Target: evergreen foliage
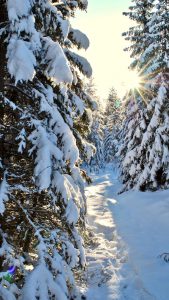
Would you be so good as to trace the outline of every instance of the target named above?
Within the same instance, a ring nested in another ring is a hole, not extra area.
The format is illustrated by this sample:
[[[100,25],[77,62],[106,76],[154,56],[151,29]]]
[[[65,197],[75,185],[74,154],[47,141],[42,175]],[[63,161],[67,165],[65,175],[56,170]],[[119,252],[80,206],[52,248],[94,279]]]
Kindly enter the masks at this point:
[[[94,105],[94,109],[91,127],[89,136],[88,138],[90,143],[92,143],[94,147],[93,148],[93,152],[91,158],[87,162],[87,166],[89,166],[91,172],[99,172],[99,169],[103,168],[104,164],[103,145],[103,130],[104,126],[103,113],[103,106],[101,102],[101,99],[98,97],[97,92],[93,78],[90,78],[86,83],[85,88],[86,92],[90,97]]]
[[[125,50],[130,51],[132,59],[133,59],[132,63],[130,67],[135,70],[135,68],[140,71],[140,69],[143,71],[142,59],[140,59],[142,55],[149,45],[151,45],[151,41],[149,37],[149,22],[152,14],[152,10],[154,6],[154,0],[132,0],[133,4],[133,5],[129,7],[129,12],[125,12],[123,13],[124,15],[129,17],[131,20],[135,22],[134,26],[130,27],[128,32],[123,33],[124,38],[131,43],[130,44]]]
[[[84,187],[79,165],[79,150],[81,154],[87,145],[80,133],[75,127],[74,122],[83,117],[84,127],[86,122],[85,114],[91,114],[92,101],[83,90],[83,86],[80,76],[80,72],[90,77],[92,71],[89,63],[82,57],[72,51],[73,46],[86,49],[89,44],[87,37],[78,30],[78,38],[76,33],[70,25],[70,17],[75,15],[77,9],[87,10],[87,0],[57,2],[54,6],[50,0],[8,0],[2,2],[0,15],[1,31],[1,48],[0,61],[2,69],[0,91],[0,104],[1,108],[0,127],[0,219],[1,226],[0,233],[0,298],[4,300],[50,300],[55,299],[60,300],[73,299],[77,297],[78,291],[74,276],[77,268],[84,268],[86,263],[84,249],[84,244],[81,234],[85,229],[86,200],[84,194]],[[15,270],[13,281],[7,281],[5,274],[12,265]],[[84,145],[78,149],[79,141]],[[85,127],[85,136],[88,131]]]
[[[107,163],[115,159],[116,153],[117,153],[120,141],[120,132],[122,123],[123,115],[123,107],[122,102],[118,96],[117,93],[113,87],[110,91],[107,101],[105,112],[104,117],[105,115],[104,134],[104,159]]]
[[[134,96],[126,100],[131,104],[135,100],[135,104],[127,110],[123,132],[123,144],[119,152],[122,169],[122,177],[124,185],[124,190],[135,188],[145,191],[147,189],[155,190],[161,188],[169,188],[168,178],[169,170],[169,137],[168,133],[169,107],[168,103],[169,97],[169,86],[168,81],[169,75],[168,71],[169,63],[168,40],[169,34],[168,1],[156,1],[153,8],[150,12],[148,21],[146,24],[146,39],[150,42],[145,44],[141,51],[138,41],[131,46],[137,50],[133,54],[133,58],[141,62],[140,70],[142,84],[138,93],[133,93]],[[141,34],[143,37],[144,31],[142,26]],[[139,14],[138,19],[143,18]],[[140,22],[136,19],[138,26]],[[133,1],[137,4],[138,1]]]
[[[104,134],[103,130],[104,126],[103,121],[103,117],[102,113],[98,110],[93,115],[93,121],[91,129],[91,133],[89,136],[90,141],[94,144],[95,148],[95,152],[90,161],[90,170],[95,172],[99,172],[99,170],[103,168],[105,164],[104,162],[103,141]]]

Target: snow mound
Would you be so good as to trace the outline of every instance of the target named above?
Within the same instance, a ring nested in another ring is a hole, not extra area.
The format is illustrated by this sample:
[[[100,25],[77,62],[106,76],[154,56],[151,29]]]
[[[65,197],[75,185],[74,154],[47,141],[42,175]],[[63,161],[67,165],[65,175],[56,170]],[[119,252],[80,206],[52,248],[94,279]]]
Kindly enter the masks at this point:
[[[98,175],[93,177],[93,184],[85,189],[88,197],[88,218],[90,227],[94,232],[92,239],[93,242],[87,250],[88,271],[87,276],[88,287],[86,292],[88,300],[167,300],[169,293],[168,276],[169,278],[169,264],[164,261],[165,253],[169,252],[169,239],[168,235],[169,217],[169,190],[154,192],[141,192],[131,191],[118,195],[118,192],[121,188],[118,178],[118,172],[110,164],[105,170]]]

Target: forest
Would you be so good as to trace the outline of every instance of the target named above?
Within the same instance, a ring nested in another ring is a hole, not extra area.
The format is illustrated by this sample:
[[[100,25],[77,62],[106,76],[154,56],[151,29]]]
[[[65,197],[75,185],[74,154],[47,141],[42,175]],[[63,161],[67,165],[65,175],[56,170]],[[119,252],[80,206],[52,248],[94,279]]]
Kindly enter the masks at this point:
[[[169,220],[169,0],[118,0],[122,4],[121,13],[129,26],[120,34],[126,45],[123,50],[129,57],[123,96],[113,82],[104,98],[99,93],[92,64],[86,56],[91,42],[86,32],[74,27],[82,17],[88,22],[88,10],[91,4],[97,12],[102,1],[88,0],[1,0],[0,21],[0,300],[160,300],[169,300],[169,239],[168,234]],[[102,74],[102,87],[110,74]],[[101,5],[102,15],[106,14],[103,8],[109,0]],[[100,42],[104,39],[100,32]],[[107,43],[103,57],[105,60]],[[116,1],[111,0],[112,8]],[[121,69],[120,57],[118,63]]]

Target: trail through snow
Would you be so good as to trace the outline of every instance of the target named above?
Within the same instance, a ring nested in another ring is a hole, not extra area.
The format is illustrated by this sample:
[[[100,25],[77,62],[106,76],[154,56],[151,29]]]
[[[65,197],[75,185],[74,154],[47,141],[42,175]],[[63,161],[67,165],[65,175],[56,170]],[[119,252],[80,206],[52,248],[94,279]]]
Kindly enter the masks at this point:
[[[87,300],[169,300],[169,264],[158,258],[158,255],[168,250],[169,252],[169,237],[168,233],[169,219],[169,191],[162,191],[154,193],[148,192],[144,193],[138,192],[130,192],[119,195],[116,193],[120,190],[121,186],[118,180],[118,172],[112,165],[108,165],[105,171],[93,176],[93,184],[85,188],[88,201],[88,217],[89,225],[92,230],[92,242],[87,251],[88,270],[87,274],[88,288],[86,292]]]

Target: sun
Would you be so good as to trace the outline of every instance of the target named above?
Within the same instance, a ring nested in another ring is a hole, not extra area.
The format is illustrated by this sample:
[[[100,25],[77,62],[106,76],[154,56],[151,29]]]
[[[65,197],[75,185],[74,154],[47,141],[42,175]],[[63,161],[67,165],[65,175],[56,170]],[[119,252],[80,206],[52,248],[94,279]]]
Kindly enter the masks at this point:
[[[127,71],[121,74],[120,77],[119,84],[117,84],[117,89],[119,93],[120,97],[124,98],[123,97],[127,94],[128,96],[130,93],[131,92],[135,94],[136,90],[139,94],[141,90],[142,92],[144,80],[142,74],[141,74],[136,71],[127,70]]]
[[[123,84],[124,86],[126,91],[134,90],[137,89],[137,91],[140,87],[141,83],[141,79],[139,75],[136,71],[129,71],[128,73],[127,71]]]

